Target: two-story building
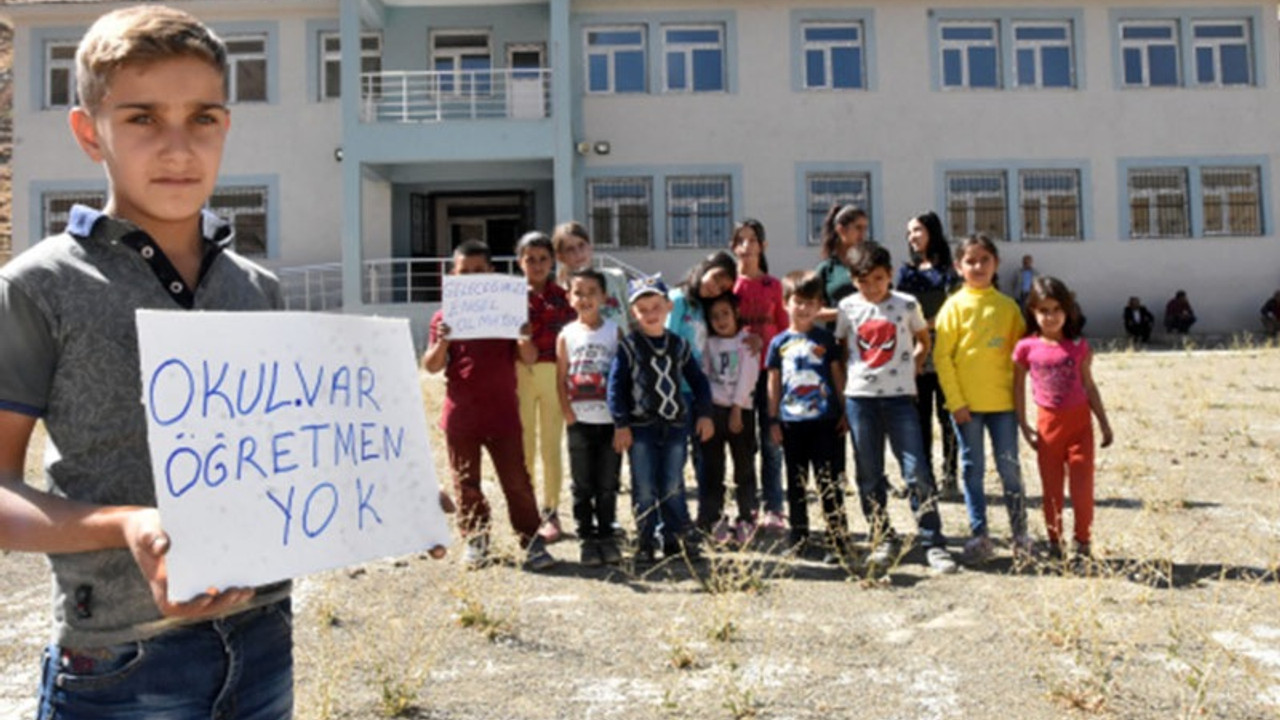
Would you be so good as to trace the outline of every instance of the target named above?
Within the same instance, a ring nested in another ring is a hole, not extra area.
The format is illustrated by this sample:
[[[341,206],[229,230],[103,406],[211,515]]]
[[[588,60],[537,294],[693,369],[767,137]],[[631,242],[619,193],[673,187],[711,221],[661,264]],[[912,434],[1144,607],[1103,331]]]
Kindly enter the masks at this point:
[[[735,221],[749,215],[765,223],[774,274],[818,263],[818,222],[831,203],[855,203],[870,211],[873,234],[903,260],[905,222],[920,211],[937,209],[954,238],[981,230],[1002,239],[1007,279],[1023,254],[1076,288],[1095,333],[1120,334],[1120,306],[1133,294],[1158,311],[1177,288],[1187,290],[1207,332],[1255,330],[1260,305],[1280,284],[1274,176],[1280,154],[1273,128],[1280,111],[1280,26],[1276,3],[1082,0],[1057,3],[929,1],[663,0],[172,0],[206,20],[229,43],[233,127],[213,208],[237,224],[237,249],[280,271],[295,306],[425,316],[450,249],[465,238],[485,239],[502,255],[522,232],[577,217],[587,223],[600,253],[676,281],[698,257],[726,245]],[[13,198],[15,251],[61,229],[71,202],[101,203],[106,181],[69,139],[64,114],[74,104],[74,45],[95,16],[118,3],[27,1],[4,7],[15,27]]]

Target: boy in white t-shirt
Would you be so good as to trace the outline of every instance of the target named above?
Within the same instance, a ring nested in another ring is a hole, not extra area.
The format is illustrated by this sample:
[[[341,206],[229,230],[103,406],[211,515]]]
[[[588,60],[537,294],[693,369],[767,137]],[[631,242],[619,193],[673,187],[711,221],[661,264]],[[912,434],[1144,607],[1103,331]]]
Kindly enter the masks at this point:
[[[938,511],[935,485],[924,448],[915,403],[916,377],[928,356],[931,338],[918,301],[914,297],[890,290],[893,267],[889,252],[879,244],[868,242],[852,248],[847,259],[858,292],[840,301],[835,337],[845,343],[848,369],[845,387],[847,417],[854,443],[861,506],[869,523],[874,546],[867,563],[885,567],[897,559],[901,547],[886,510],[888,482],[884,469],[884,442],[888,437],[908,486],[910,501],[930,568],[941,573],[955,572],[956,564],[946,549]]]
[[[622,557],[614,535],[621,455],[613,449],[614,423],[606,402],[609,371],[617,351],[620,331],[615,323],[602,317],[601,311],[605,298],[606,279],[599,271],[588,268],[570,274],[568,292],[570,303],[578,317],[562,329],[556,342],[557,380],[561,408],[567,425],[572,483],[573,511],[581,546],[581,563],[587,566],[619,563]]]

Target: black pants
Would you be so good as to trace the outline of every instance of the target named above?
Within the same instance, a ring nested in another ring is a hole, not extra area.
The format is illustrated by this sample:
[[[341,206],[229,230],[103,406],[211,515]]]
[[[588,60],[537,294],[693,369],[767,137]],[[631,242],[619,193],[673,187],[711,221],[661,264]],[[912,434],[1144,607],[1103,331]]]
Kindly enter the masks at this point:
[[[843,542],[848,536],[848,525],[844,505],[844,492],[836,471],[835,457],[843,448],[843,436],[836,432],[837,420],[830,420],[782,423],[783,443],[787,482],[787,496],[792,539],[798,540],[808,535],[809,527],[807,510],[806,489],[809,470],[813,470],[829,536],[836,542]]]
[[[614,425],[610,424],[588,424],[579,422],[568,426],[568,444],[572,482],[573,512],[579,539],[607,538],[612,535],[615,520],[621,457],[613,448]]]
[[[936,373],[925,373],[916,376],[917,404],[924,450],[924,458],[932,474],[933,418],[936,414],[941,432],[943,451],[943,466],[938,485],[947,484],[953,487],[957,484],[958,470],[958,453],[955,435],[952,431],[951,417],[946,408],[946,402]]]
[[[697,527],[708,531],[724,513],[726,460],[725,446],[728,445],[734,468],[735,497],[739,519],[751,519],[757,510],[757,476],[755,467],[756,439],[755,414],[752,408],[740,410],[743,426],[739,433],[730,433],[729,426],[730,407],[712,406],[712,416],[715,432],[711,439],[701,444],[703,475],[697,519]]]

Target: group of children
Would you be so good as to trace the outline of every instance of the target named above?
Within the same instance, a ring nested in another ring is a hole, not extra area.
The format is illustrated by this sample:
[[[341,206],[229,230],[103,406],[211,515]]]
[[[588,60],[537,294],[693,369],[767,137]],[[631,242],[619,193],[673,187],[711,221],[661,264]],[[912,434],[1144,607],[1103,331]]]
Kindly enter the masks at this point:
[[[839,247],[852,287],[828,312],[829,281],[819,272],[799,270],[778,279],[767,273],[765,227],[748,219],[736,226],[729,249],[707,257],[672,291],[657,276],[632,279],[623,297],[623,279],[594,268],[589,237],[580,223],[561,224],[551,236],[531,231],[517,245],[518,262],[529,284],[529,324],[520,340],[450,342],[441,314],[434,318],[424,367],[449,374],[444,419],[468,566],[488,559],[488,509],[480,492],[479,447],[488,446],[516,529],[533,569],[552,564],[545,546],[564,535],[558,517],[562,431],[567,427],[574,515],[583,565],[618,564],[623,558],[616,507],[623,454],[629,459],[636,563],[651,563],[661,554],[697,557],[706,541],[718,547],[747,546],[758,532],[786,538],[789,551],[801,555],[821,549],[826,563],[854,560],[845,503],[845,433],[853,440],[856,485],[871,544],[865,563],[884,567],[900,558],[903,546],[888,516],[890,495],[907,496],[928,567],[943,574],[957,569],[943,533],[929,446],[930,407],[918,408],[919,379],[937,373],[933,393],[945,407],[958,454],[970,531],[961,559],[978,564],[993,556],[984,491],[984,431],[990,438],[1010,520],[1015,557],[1039,554],[1029,535],[1017,446],[1020,430],[1040,462],[1050,554],[1062,556],[1064,481],[1069,476],[1075,516],[1075,554],[1089,556],[1092,509],[1093,414],[1099,419],[1105,448],[1112,433],[1090,369],[1090,352],[1073,295],[1056,277],[1032,277],[1023,306],[994,287],[999,249],[980,234],[959,242],[953,264],[933,212],[908,224],[913,262],[896,276],[888,249],[859,237]],[[467,242],[454,253],[454,273],[492,271],[485,245]],[[811,476],[826,521],[825,547],[812,546],[808,513]],[[884,459],[886,440],[901,469],[906,488],[893,494]],[[684,479],[689,458],[697,486],[697,516],[690,515]],[[734,518],[726,507],[726,447],[734,469]],[[1024,385],[1029,376],[1038,410],[1034,427],[1027,419]],[[542,459],[541,514],[533,492],[534,456]],[[943,278],[956,278],[955,288],[929,280],[930,258]],[[508,408],[519,406],[519,428]]]

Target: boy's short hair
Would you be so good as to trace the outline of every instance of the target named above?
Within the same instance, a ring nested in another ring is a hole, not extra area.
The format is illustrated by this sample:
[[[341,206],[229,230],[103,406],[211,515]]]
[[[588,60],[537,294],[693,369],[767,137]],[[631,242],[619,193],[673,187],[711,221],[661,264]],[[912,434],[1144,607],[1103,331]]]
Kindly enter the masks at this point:
[[[478,240],[467,240],[460,244],[454,249],[452,257],[455,261],[461,259],[480,256],[484,257],[486,262],[491,262],[491,251],[489,247],[485,242]]]
[[[207,62],[217,70],[223,79],[224,95],[228,92],[229,69],[225,44],[215,33],[189,13],[161,5],[148,4],[119,9],[103,15],[91,26],[79,43],[75,58],[79,103],[91,113],[98,110],[107,93],[113,73],[124,65],[142,65],[179,57],[193,57]]]
[[[811,270],[796,270],[785,275],[782,281],[784,302],[794,296],[804,299],[820,301],[823,297],[823,289],[821,277],[815,272]]]
[[[891,274],[893,269],[891,255],[885,247],[872,241],[867,241],[851,248],[847,254],[847,261],[850,273],[855,278],[865,278],[878,268],[883,268]]]
[[[606,293],[606,279],[603,273],[593,268],[584,268],[572,272],[569,277],[571,284],[574,279],[587,279],[595,281],[599,286],[602,293]]]
[[[531,231],[525,233],[519,240],[516,246],[516,254],[517,258],[523,258],[524,254],[531,249],[536,248],[544,249],[549,255],[554,256],[554,249],[552,241],[550,237],[541,231]]]

